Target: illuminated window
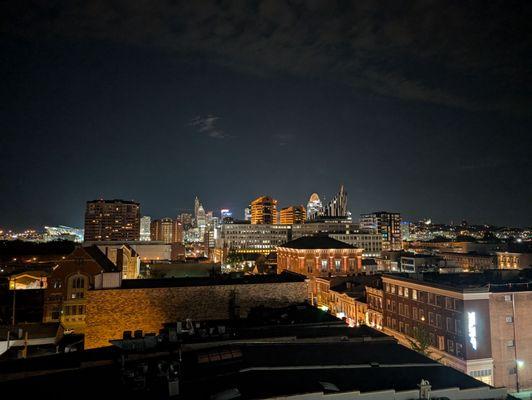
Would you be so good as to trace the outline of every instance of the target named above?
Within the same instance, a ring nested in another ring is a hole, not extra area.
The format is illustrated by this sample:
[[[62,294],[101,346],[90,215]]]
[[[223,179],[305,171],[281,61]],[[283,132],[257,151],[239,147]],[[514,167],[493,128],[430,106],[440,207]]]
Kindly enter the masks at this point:
[[[326,259],[322,259],[321,262],[321,268],[322,272],[326,272],[328,269],[328,260]]]
[[[412,292],[412,298],[413,300],[417,300],[418,298],[417,294],[417,290],[413,289]]]

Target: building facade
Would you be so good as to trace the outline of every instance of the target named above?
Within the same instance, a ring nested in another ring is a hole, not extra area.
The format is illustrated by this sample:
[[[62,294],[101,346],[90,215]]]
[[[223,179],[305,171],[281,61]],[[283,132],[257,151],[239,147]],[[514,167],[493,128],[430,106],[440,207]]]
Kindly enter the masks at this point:
[[[308,221],[309,220],[314,220],[319,217],[323,215],[323,205],[317,193],[313,193],[310,197],[308,202],[307,204],[307,208],[306,212]]]
[[[268,196],[261,196],[251,202],[251,224],[277,224],[277,200],[274,199]]]
[[[149,216],[142,216],[140,222],[140,240],[143,241],[150,241],[151,239],[151,217]]]
[[[496,386],[505,386],[513,390],[524,390],[532,388],[532,316],[529,311],[532,306],[532,280],[529,270],[519,276],[518,271],[492,271],[482,273],[452,274],[423,274],[423,278],[394,275],[383,275],[384,292],[383,331],[394,336],[403,344],[410,345],[412,340],[419,342],[424,335],[429,341],[428,351],[430,356],[440,360],[443,364],[451,366],[489,384]]]
[[[519,269],[528,268],[532,267],[532,253],[522,252],[506,252],[497,252],[497,262],[498,268],[503,269]]]
[[[132,201],[118,200],[93,200],[86,203],[84,239],[87,242],[110,241],[135,241],[140,240],[140,204]]]
[[[345,275],[358,273],[362,271],[362,249],[358,249],[346,243],[338,241],[326,236],[309,236],[293,240],[277,247],[277,256],[278,272],[286,270],[310,277],[323,277]]]
[[[285,243],[289,240],[290,226],[285,225],[273,224],[223,224],[220,228],[220,238],[215,242],[218,249],[229,249],[238,253],[260,253],[267,254],[276,250],[277,247]]]
[[[280,223],[285,225],[288,224],[290,225],[295,224],[303,224],[306,219],[306,211],[304,205],[297,205],[293,206],[286,207],[281,209],[280,214]]]
[[[360,232],[356,233],[351,233],[345,234],[330,234],[329,236],[335,239],[352,245],[355,247],[363,249],[363,257],[380,257],[382,249],[382,236],[378,234],[369,232]]]
[[[183,224],[178,220],[173,220],[170,218],[164,218],[160,219],[151,221],[151,228],[150,228],[152,241],[158,241],[162,242],[166,244],[183,243]]]
[[[45,293],[43,317],[43,322],[59,322],[67,330],[71,329],[78,333],[83,333],[85,328],[86,306],[87,291],[96,285],[96,281],[108,273],[118,286],[121,279],[121,271],[95,246],[77,248],[52,270]]]
[[[362,214],[360,217],[360,229],[371,229],[382,235],[383,250],[402,250],[401,217],[400,213],[392,213],[383,211],[366,214]]]

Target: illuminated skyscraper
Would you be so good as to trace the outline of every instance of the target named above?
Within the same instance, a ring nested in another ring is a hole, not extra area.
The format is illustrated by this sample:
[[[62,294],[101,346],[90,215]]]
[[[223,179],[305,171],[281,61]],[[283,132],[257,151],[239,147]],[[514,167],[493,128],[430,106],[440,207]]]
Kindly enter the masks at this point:
[[[402,250],[401,213],[393,213],[382,211],[369,214],[361,214],[360,219],[360,229],[371,229],[382,235],[382,246],[383,250]]]
[[[167,244],[178,243],[183,243],[183,227],[182,223],[178,220],[173,220],[170,218],[163,218],[161,219],[152,221],[150,231],[151,236],[151,240],[156,241],[162,241]]]
[[[262,196],[252,201],[251,206],[251,224],[277,224],[277,200],[274,199],[268,196]]]
[[[301,224],[305,222],[306,216],[305,207],[302,205],[292,206],[286,207],[281,209],[280,214],[280,224]]]
[[[324,216],[329,217],[345,217],[348,215],[347,206],[347,191],[346,193],[342,184],[339,191],[335,197],[325,206]]]
[[[150,238],[151,221],[151,217],[149,216],[142,216],[140,222],[140,240],[143,241],[150,241],[151,237]]]
[[[244,214],[244,220],[247,221],[251,221],[251,206],[250,206],[246,208],[245,207]]]
[[[310,197],[307,207],[306,213],[307,215],[307,219],[311,220],[315,219],[323,214],[323,206],[321,201],[317,193],[313,193]]]
[[[98,200],[88,201],[86,206],[84,240],[86,241],[138,241],[140,238],[140,204],[136,202],[114,199],[116,200]]]

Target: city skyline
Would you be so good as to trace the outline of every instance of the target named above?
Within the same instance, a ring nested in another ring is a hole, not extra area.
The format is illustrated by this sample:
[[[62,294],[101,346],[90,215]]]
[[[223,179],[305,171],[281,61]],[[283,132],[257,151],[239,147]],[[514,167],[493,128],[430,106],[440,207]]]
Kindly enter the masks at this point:
[[[53,224],[80,225],[85,201],[97,198],[125,198],[141,202],[145,215],[171,215],[181,208],[189,209],[190,197],[198,192],[207,208],[243,210],[251,199],[266,194],[278,199],[281,205],[306,204],[309,193],[333,194],[341,181],[349,192],[352,215],[380,210],[398,211],[411,221],[429,216],[438,221],[462,220],[499,225],[532,226],[532,167],[530,155],[532,122],[531,35],[529,26],[530,4],[511,6],[497,2],[486,5],[412,2],[410,7],[377,8],[367,1],[352,3],[312,1],[308,3],[282,2],[179,4],[164,3],[157,6],[124,4],[116,8],[104,1],[86,9],[73,3],[27,8],[23,2],[11,2],[4,7],[1,49],[6,56],[0,67],[6,88],[0,93],[2,128],[0,143],[1,171],[0,224],[11,228]]]

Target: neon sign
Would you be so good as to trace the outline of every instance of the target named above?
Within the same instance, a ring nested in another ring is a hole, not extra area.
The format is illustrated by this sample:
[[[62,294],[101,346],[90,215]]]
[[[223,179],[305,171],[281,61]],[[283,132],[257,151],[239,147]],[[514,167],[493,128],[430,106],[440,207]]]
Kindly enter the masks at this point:
[[[468,312],[468,335],[470,343],[472,346],[475,351],[477,348],[477,341],[476,320],[476,313],[474,312]]]

